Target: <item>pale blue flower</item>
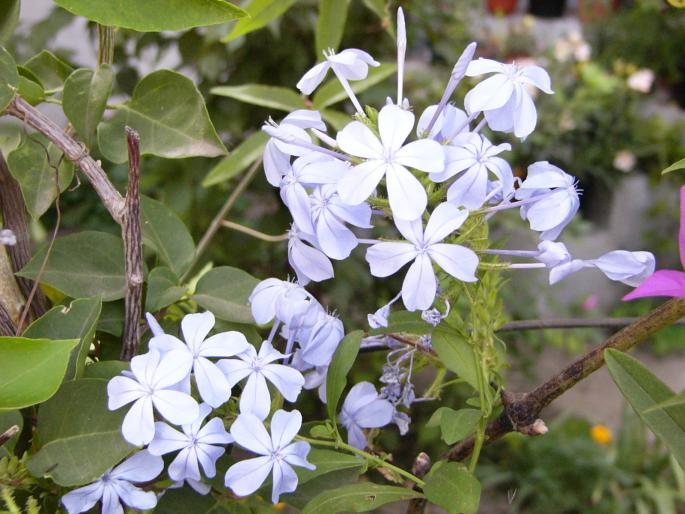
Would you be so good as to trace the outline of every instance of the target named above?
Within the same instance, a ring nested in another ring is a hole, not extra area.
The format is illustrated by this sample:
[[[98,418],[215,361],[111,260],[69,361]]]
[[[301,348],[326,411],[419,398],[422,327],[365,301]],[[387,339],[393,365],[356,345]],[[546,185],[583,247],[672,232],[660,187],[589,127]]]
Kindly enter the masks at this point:
[[[368,428],[380,428],[392,422],[395,408],[388,400],[380,398],[373,384],[366,382],[360,382],[351,388],[343,404],[339,417],[340,422],[348,431],[348,444],[363,450],[368,445],[363,429]]]

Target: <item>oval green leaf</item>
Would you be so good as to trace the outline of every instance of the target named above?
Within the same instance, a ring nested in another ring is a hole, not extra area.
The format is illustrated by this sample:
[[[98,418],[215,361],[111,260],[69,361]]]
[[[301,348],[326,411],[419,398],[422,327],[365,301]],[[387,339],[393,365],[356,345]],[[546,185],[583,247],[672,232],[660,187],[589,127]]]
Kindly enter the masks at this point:
[[[242,9],[224,0],[146,0],[142,2],[138,0],[118,0],[114,2],[110,0],[55,0],[56,4],[76,15],[84,17],[103,25],[127,28],[143,32],[155,32],[169,30],[184,30],[190,28],[224,23],[248,15]]]
[[[217,318],[227,321],[253,325],[254,321],[248,301],[249,297],[259,281],[241,269],[226,266],[215,268],[206,273],[198,282],[195,294],[191,298],[204,308],[214,313]]]
[[[459,463],[442,463],[435,467],[427,478],[423,491],[428,500],[454,514],[473,514],[477,512],[479,507],[481,488],[479,481]]]
[[[256,84],[247,84],[239,86],[221,86],[210,89],[210,93],[220,96],[232,98],[242,102],[267,108],[280,110],[288,112],[299,109],[306,108],[304,100],[301,96],[289,88]]]
[[[294,4],[296,0],[252,0],[244,5],[245,10],[249,16],[238,21],[233,28],[222,40],[222,42],[228,42],[262,28],[268,24],[273,20],[281,16]]]
[[[20,10],[20,0],[0,0],[0,45],[4,44],[13,34],[19,18]]]
[[[92,149],[96,141],[96,130],[105,110],[107,101],[111,93],[114,75],[111,66],[105,64],[95,69],[81,68],[74,71],[66,80],[63,92],[63,108],[66,115],[87,147]]]
[[[336,424],[337,422],[337,409],[339,401],[347,383],[347,376],[357,357],[363,336],[362,330],[357,330],[346,335],[334,353],[327,375],[326,389],[327,411],[330,419]]]
[[[14,98],[19,81],[19,75],[17,69],[16,63],[11,55],[4,48],[0,47],[0,112],[4,110]]]
[[[311,500],[300,513],[303,514],[335,514],[341,512],[366,512],[374,510],[385,504],[424,497],[419,492],[406,488],[382,485],[366,482],[362,482],[323,492]]]
[[[179,285],[179,279],[168,267],[157,267],[150,272],[147,279],[148,284],[145,303],[145,310],[148,312],[155,312],[172,304],[179,300],[186,293],[186,288]]]
[[[259,159],[269,138],[264,132],[258,131],[250,136],[230,152],[230,155],[221,161],[207,174],[202,183],[205,188],[228,180],[238,175]]]
[[[140,135],[141,154],[158,156],[168,158],[183,158],[197,156],[214,157],[223,155],[227,153],[211,121],[202,96],[193,82],[185,76],[170,70],[160,70],[147,75],[137,84],[129,101],[118,106],[115,115],[109,120],[100,124],[97,133],[99,147],[106,158],[114,162],[121,163],[127,161],[127,149],[125,137],[125,127],[129,126],[135,129]]]
[[[66,373],[71,351],[78,345],[79,339],[60,340],[42,339],[31,339],[19,337],[0,337],[0,410],[14,410],[46,401],[56,392]]]
[[[337,50],[340,44],[344,32],[348,9],[350,0],[319,0],[319,15],[316,26],[316,42],[317,56],[321,55],[322,52],[329,49]]]
[[[459,334],[455,331],[447,328],[439,327],[432,333],[432,344],[433,348],[447,369],[455,373],[465,380],[477,390],[478,388],[478,383],[475,357],[472,346]]]
[[[24,63],[24,67],[32,72],[35,77],[39,80],[41,85],[46,89],[56,89],[62,87],[65,81],[74,69],[67,63],[48,50],[44,50],[32,57]]]

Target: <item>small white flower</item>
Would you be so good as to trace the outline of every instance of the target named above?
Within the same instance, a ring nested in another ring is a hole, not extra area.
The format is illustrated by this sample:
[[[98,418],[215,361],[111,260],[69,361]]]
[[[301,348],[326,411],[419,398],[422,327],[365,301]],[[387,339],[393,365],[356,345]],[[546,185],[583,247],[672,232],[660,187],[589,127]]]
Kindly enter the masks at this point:
[[[404,220],[414,220],[421,216],[427,206],[427,195],[419,180],[407,168],[412,168],[431,173],[436,173],[444,170],[444,151],[440,144],[430,139],[422,139],[404,144],[414,125],[414,115],[393,104],[382,108],[378,116],[379,139],[369,127],[358,121],[351,122],[339,132],[337,138],[340,149],[351,155],[365,159],[363,163],[353,167],[338,183],[338,192],[343,201],[351,205],[361,204],[371,195],[383,177],[385,177],[390,206],[395,217]]]
[[[240,414],[231,427],[230,431],[237,444],[261,456],[238,462],[230,467],[225,476],[225,483],[237,496],[247,496],[257,490],[271,473],[273,473],[272,502],[277,503],[281,494],[296,491],[298,480],[292,466],[298,466],[312,470],[316,467],[306,460],[310,450],[309,443],[299,441],[291,444],[291,442],[300,430],[302,419],[299,411],[287,412],[279,409],[273,415],[270,426],[272,432],[270,437],[261,420],[252,414]]]
[[[2,229],[0,232],[0,245],[12,246],[16,245],[17,241],[16,236],[12,230],[8,229]]]
[[[327,366],[329,365],[334,353],[344,336],[344,328],[340,319],[332,315],[327,313],[323,308],[313,310],[310,315],[310,321],[296,332],[295,340],[300,344],[301,349],[298,353],[302,360],[313,366]]]
[[[284,323],[289,325],[308,310],[312,302],[317,303],[315,299],[299,284],[269,277],[258,284],[250,295],[249,301],[256,324],[265,324],[271,322],[275,318]]]
[[[213,478],[216,474],[216,461],[224,454],[225,450],[222,446],[233,442],[233,438],[226,431],[221,418],[215,417],[202,426],[202,422],[211,412],[211,407],[207,404],[200,404],[200,416],[193,423],[182,425],[182,433],[163,422],[155,422],[155,436],[147,450],[153,455],[162,455],[176,451],[180,451],[168,468],[169,477],[174,481],[189,480],[197,482],[201,481],[200,467],[201,465],[206,477]]]
[[[366,437],[362,429],[367,428],[380,428],[392,422],[395,409],[389,401],[380,398],[373,384],[366,382],[360,382],[351,388],[343,404],[339,417],[340,423],[348,430],[348,444],[363,450],[367,445]]]
[[[109,410],[115,410],[129,403],[134,402],[124,419],[122,427],[122,433],[125,440],[136,446],[147,444],[153,439],[155,430],[153,412],[153,406],[160,415],[172,423],[177,424],[191,423],[200,414],[197,402],[190,396],[173,388],[188,377],[192,364],[192,360],[188,360],[185,352],[177,350],[171,351],[162,356],[155,350],[151,350],[146,354],[136,356],[130,361],[131,371],[125,376],[117,376],[110,380],[107,387]]]
[[[135,454],[117,466],[107,472],[97,481],[89,485],[73,490],[62,497],[61,501],[69,514],[76,514],[90,510],[98,501],[102,500],[102,514],[123,514],[122,502],[129,507],[142,510],[153,509],[157,503],[157,498],[154,492],[150,491],[146,492],[136,487],[131,483],[142,483],[151,481],[159,475],[165,466],[161,457],[154,456],[145,450]]]
[[[368,74],[368,66],[378,67],[381,64],[376,61],[367,53],[358,49],[346,49],[337,54],[332,51],[324,53],[326,60],[316,65],[307,72],[300,80],[296,86],[303,94],[308,95],[312,93],[321,83],[324,79],[329,69],[332,69],[337,76],[347,80],[363,80]]]
[[[292,367],[280,364],[274,364],[274,362],[287,356],[274,349],[270,341],[263,341],[258,354],[252,345],[245,351],[237,356],[237,359],[222,359],[218,365],[226,377],[231,387],[247,377],[240,399],[240,413],[251,413],[263,420],[268,416],[271,406],[271,399],[267,384],[267,379],[281,393],[286,400],[292,402],[296,401],[304,383],[304,378],[301,373]]]
[[[654,72],[650,69],[644,68],[645,69],[640,69],[629,76],[627,82],[628,87],[636,91],[643,93],[647,93],[650,91],[655,78]]]
[[[300,230],[296,223],[293,223],[288,233],[288,259],[289,263],[296,273],[299,284],[306,285],[311,281],[319,282],[330,279],[334,276],[334,272],[332,264],[328,257],[319,247],[316,237]]]
[[[642,251],[631,252],[622,250],[617,250],[605,254],[598,258],[590,261],[593,265],[602,271],[610,280],[619,281],[633,287],[639,286],[646,278],[654,273],[655,267],[655,259],[653,253]]]
[[[629,150],[620,150],[615,154],[613,162],[613,166],[617,169],[623,172],[627,173],[633,170],[636,164],[637,160],[635,154]]]
[[[409,242],[381,242],[370,247],[366,254],[366,260],[370,264],[371,274],[377,277],[385,277],[393,274],[406,264],[413,260],[404,280],[402,288],[402,297],[405,307],[410,311],[427,309],[431,306],[435,298],[438,282],[432,265],[433,261],[455,278],[467,282],[477,281],[475,273],[479,261],[477,256],[472,250],[460,245],[440,242],[462,225],[468,216],[468,211],[447,203],[437,206],[431,215],[424,231],[422,221],[418,219],[410,222],[399,219],[395,220],[397,228]]]
[[[218,407],[230,399],[231,390],[223,374],[209,358],[214,357],[230,357],[242,352],[250,346],[244,335],[237,331],[223,332],[207,338],[207,336],[215,324],[215,316],[208,311],[203,313],[191,314],[186,315],[181,322],[181,327],[185,342],[169,334],[163,334],[152,338],[149,344],[150,348],[162,352],[176,351],[181,353],[191,365],[200,396],[207,403],[213,407]]]

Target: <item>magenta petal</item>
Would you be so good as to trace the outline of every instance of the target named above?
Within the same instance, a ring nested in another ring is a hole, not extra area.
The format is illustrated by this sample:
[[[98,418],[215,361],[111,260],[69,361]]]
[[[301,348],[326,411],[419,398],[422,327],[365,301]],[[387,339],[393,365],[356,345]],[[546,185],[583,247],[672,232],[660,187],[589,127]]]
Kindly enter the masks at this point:
[[[680,190],[680,217],[679,240],[679,249],[681,264],[684,270],[685,268],[685,186],[682,186]]]
[[[624,296],[621,300],[626,301],[638,298],[659,296],[676,297],[685,297],[685,273],[673,270],[659,270],[649,277],[639,286],[630,293]]]

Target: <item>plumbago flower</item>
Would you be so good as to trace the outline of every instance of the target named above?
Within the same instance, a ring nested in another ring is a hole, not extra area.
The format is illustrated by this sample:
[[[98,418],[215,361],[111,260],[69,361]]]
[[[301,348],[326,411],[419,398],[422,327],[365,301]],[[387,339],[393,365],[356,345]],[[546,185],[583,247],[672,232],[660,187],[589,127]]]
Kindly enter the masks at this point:
[[[297,411],[288,412],[283,410],[277,410],[270,421],[271,435],[267,432],[262,421],[252,414],[240,414],[231,427],[231,434],[237,444],[258,455],[258,457],[241,461],[231,466],[225,476],[225,483],[237,496],[246,496],[256,491],[266,479],[272,473],[272,503],[278,503],[281,494],[296,491],[298,480],[292,466],[297,466],[312,470],[316,467],[306,460],[311,446],[305,442],[290,443],[299,431],[302,423],[301,414]]]
[[[298,281],[301,285],[306,285],[311,281],[318,282],[332,278],[334,274],[332,263],[326,254],[322,251],[318,249],[318,244],[316,236],[302,232],[294,222],[288,232],[288,262],[296,273]]]
[[[402,297],[405,307],[411,311],[428,309],[432,304],[436,294],[438,283],[432,264],[434,262],[456,279],[467,282],[477,281],[475,274],[479,259],[473,251],[461,245],[440,243],[461,226],[468,216],[468,212],[446,202],[436,207],[431,215],[424,231],[422,221],[418,219],[410,222],[398,219],[396,225],[400,232],[409,242],[383,242],[375,244],[367,250],[366,259],[374,276],[385,277],[394,274],[404,265],[414,260],[405,277],[402,288]]]
[[[98,501],[102,501],[102,514],[123,514],[124,512],[121,501],[127,506],[135,509],[146,510],[154,508],[157,503],[157,495],[151,491],[145,491],[133,485],[133,483],[144,483],[153,480],[162,472],[164,465],[162,458],[151,454],[147,451],[142,451],[135,454],[117,466],[103,474],[101,478],[89,485],[71,491],[62,497],[61,501],[69,514],[74,514],[89,511]]]
[[[347,430],[349,444],[361,450],[365,449],[368,445],[363,429],[368,428],[379,428],[387,425],[392,422],[395,409],[388,400],[380,398],[373,384],[366,382],[360,382],[351,388],[343,404],[339,418],[340,422]]]

